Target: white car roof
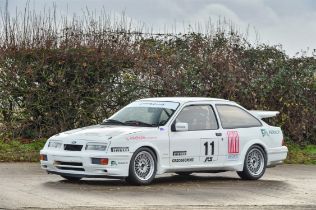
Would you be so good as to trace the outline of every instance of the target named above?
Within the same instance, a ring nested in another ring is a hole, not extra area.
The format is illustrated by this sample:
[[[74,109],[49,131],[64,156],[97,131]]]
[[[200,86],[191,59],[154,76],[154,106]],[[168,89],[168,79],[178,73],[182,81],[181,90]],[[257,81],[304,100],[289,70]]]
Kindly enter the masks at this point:
[[[177,102],[183,104],[181,103],[191,102],[208,101],[218,101],[229,102],[229,100],[222,99],[218,98],[214,98],[200,97],[157,97],[153,98],[149,98],[139,99],[139,101],[156,101],[173,102]]]

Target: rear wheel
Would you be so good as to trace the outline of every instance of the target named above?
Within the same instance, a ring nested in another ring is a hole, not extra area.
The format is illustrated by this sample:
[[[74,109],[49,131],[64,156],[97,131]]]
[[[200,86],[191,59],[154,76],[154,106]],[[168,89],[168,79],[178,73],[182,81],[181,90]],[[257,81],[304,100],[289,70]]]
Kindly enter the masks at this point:
[[[133,184],[140,185],[144,185],[149,184],[153,181],[154,177],[155,179],[157,164],[156,158],[153,152],[153,151],[148,148],[138,148],[140,149],[136,150],[131,159],[129,170],[129,176],[126,180],[131,183]]]
[[[61,177],[63,177],[63,178],[68,180],[71,181],[77,181],[81,180],[81,177],[77,177],[67,176],[62,175]]]
[[[246,154],[245,158],[244,163],[243,171],[242,171],[236,173],[243,179],[248,180],[256,180],[262,177],[265,172],[266,166],[266,162],[267,162],[265,153],[261,147],[256,145],[255,145],[251,147],[250,147]]]

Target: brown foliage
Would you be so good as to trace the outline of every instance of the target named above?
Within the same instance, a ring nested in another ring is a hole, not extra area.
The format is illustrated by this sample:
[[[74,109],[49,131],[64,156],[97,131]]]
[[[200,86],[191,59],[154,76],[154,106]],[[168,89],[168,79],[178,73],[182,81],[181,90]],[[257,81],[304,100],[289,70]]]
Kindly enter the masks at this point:
[[[282,113],[278,118],[272,119],[272,123],[282,126],[286,136],[300,143],[307,141],[316,143],[316,93],[316,61],[314,57],[305,57],[289,58],[277,47],[264,45],[252,46],[236,32],[232,31],[219,30],[209,34],[190,33],[182,35],[167,34],[146,34],[132,31],[123,27],[107,28],[103,22],[90,21],[87,25],[82,24],[62,25],[60,29],[53,27],[54,20],[48,20],[41,25],[32,24],[32,32],[26,30],[25,35],[18,34],[24,26],[9,27],[8,36],[1,34],[0,40],[0,128],[15,137],[45,137],[61,131],[91,124],[97,123],[128,103],[139,98],[161,96],[197,96],[225,98],[236,101],[249,109],[278,110]]]

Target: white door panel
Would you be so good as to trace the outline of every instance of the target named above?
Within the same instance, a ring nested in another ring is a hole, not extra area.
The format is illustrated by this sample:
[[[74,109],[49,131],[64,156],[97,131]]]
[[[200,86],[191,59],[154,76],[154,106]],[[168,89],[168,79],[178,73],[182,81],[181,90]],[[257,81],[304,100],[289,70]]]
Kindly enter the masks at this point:
[[[171,154],[170,163],[171,166],[195,166],[199,165],[199,166],[203,165],[208,166],[217,161],[219,153],[219,149],[221,138],[216,137],[216,132],[213,130],[204,130],[202,131],[191,131],[175,132],[171,132],[170,137],[170,156]]]
[[[170,135],[170,165],[173,166],[184,166],[197,165],[199,164],[200,146],[200,141],[199,133],[195,131],[184,131],[180,132],[171,132]]]
[[[218,125],[214,111],[210,104],[189,104],[183,108],[177,117],[174,122],[174,126],[176,129],[175,123],[183,123],[187,124],[188,131],[170,131],[170,155],[171,153],[170,164],[172,166],[186,166],[190,167],[195,166],[206,167],[210,165],[218,160],[219,150],[219,140],[222,139],[218,136]]]
[[[200,163],[204,165],[204,164],[207,165],[211,164],[213,162],[218,160],[219,150],[219,143],[218,138],[201,138],[200,141],[200,149],[201,147],[200,156]]]

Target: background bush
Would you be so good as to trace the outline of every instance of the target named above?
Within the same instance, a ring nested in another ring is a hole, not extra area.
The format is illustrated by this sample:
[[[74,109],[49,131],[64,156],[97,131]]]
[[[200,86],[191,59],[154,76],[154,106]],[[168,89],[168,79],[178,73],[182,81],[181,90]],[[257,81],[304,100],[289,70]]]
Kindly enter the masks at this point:
[[[5,18],[0,27],[4,29],[0,32],[0,127],[2,135],[12,138],[22,137],[27,138],[47,137],[58,132],[99,122],[133,100],[146,97],[171,96],[198,96],[223,98],[236,101],[249,109],[278,110],[282,113],[277,118],[271,119],[271,123],[282,127],[286,136],[298,143],[316,143],[316,58],[302,55],[290,59],[279,47],[266,45],[251,45],[239,32],[219,26],[214,30],[207,33],[167,34],[150,34],[129,28],[124,17],[119,24],[113,24],[105,15],[95,18],[88,15],[81,19],[74,19],[57,24],[54,15],[50,13],[40,16],[26,12],[23,18]]]

